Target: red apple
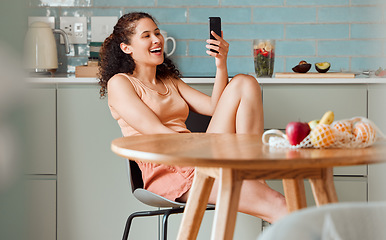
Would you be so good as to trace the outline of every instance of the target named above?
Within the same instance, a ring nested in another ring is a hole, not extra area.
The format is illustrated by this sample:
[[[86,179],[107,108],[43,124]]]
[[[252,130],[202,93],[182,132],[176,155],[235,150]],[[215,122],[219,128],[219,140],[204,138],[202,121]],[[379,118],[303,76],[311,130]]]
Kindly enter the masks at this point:
[[[290,144],[292,145],[296,145],[300,143],[310,132],[310,128],[307,122],[291,122],[287,124],[286,128],[286,132],[287,138]]]

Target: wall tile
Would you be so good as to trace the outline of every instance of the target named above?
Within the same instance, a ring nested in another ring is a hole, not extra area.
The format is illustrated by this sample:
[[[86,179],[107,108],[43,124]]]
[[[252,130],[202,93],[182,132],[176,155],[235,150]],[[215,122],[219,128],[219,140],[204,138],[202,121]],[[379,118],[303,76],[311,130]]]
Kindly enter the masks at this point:
[[[286,3],[286,5],[297,6],[302,6],[312,5],[316,6],[317,5],[348,5],[350,0],[325,0],[322,2],[319,0],[287,0]]]
[[[113,0],[109,1],[103,0],[93,0],[93,6],[96,7],[109,7],[113,6],[126,7],[124,6],[131,7],[137,7],[141,6],[148,7],[155,6],[155,0]]]
[[[185,77],[199,77],[214,76],[215,72],[215,65],[214,61],[215,60],[210,57],[177,57],[174,62],[175,62],[178,68]]]
[[[341,56],[339,55],[346,56],[380,56],[382,53],[382,42],[378,40],[356,40],[346,41],[348,40],[339,41],[333,40],[335,41],[319,41],[318,46],[318,55],[321,56]]]
[[[90,7],[91,5],[91,0],[29,0],[29,6],[35,7],[39,6],[40,7]]]
[[[319,8],[318,13],[318,18],[319,22],[382,22],[382,9],[375,7],[329,7],[327,8]]]
[[[351,38],[367,38],[371,39],[376,38],[381,38],[386,39],[386,25],[384,24],[351,24]]]
[[[233,24],[223,25],[224,38],[229,39],[254,39],[258,38],[271,39],[282,39],[284,36],[284,25],[280,24],[247,24],[241,25]]]
[[[189,11],[189,22],[194,23],[208,23],[208,18],[211,16],[217,16],[221,17],[222,24],[223,23],[243,23],[241,22],[247,23],[251,22],[251,9],[249,8],[190,8]]]
[[[55,28],[59,28],[59,9],[57,8],[49,8],[44,7],[42,8],[30,8],[27,10],[27,14],[29,15],[25,17],[26,25],[27,26],[28,21],[28,16],[32,16],[40,16],[51,17],[51,16],[55,17]]]
[[[198,41],[189,41],[189,46],[188,55],[191,56],[209,56],[206,53],[207,48],[205,47],[207,44],[205,40],[200,40]]]
[[[252,42],[250,41],[228,41],[229,45],[229,49],[228,56],[252,56]],[[202,41],[190,41],[189,44],[189,56],[208,56],[206,52],[207,50],[206,46],[207,44],[205,40],[200,40]]]
[[[253,8],[253,22],[262,23],[283,23],[281,22],[288,23],[294,22],[307,23],[312,23],[316,22],[316,8],[304,7],[295,7],[285,8],[279,7],[281,8]]]
[[[351,4],[354,5],[386,5],[386,2],[383,0],[365,0],[367,1],[359,0],[351,0]]]
[[[315,56],[316,54],[316,45],[315,41],[277,41],[276,44],[276,55],[283,56]]]
[[[229,45],[229,49],[228,56],[252,56],[253,54],[253,46],[252,41],[228,41]]]
[[[66,16],[83,17],[87,17],[89,18],[93,16],[115,16],[120,17],[122,10],[121,8],[109,8],[105,9],[95,8],[61,8],[60,15],[61,16]]]
[[[172,56],[172,57],[179,56],[186,56],[188,55],[187,42],[188,41],[176,41],[176,48],[175,52]],[[171,45],[168,45],[168,49],[170,49],[167,51],[171,51]]]
[[[298,24],[286,25],[286,39],[344,39],[349,37],[349,24]]]
[[[384,57],[353,57],[351,61],[351,65],[352,69],[354,69],[358,71],[377,70],[379,67],[386,68],[386,61]]]
[[[322,2],[315,0],[167,0],[113,0],[109,1],[99,0],[27,0],[28,8],[28,16],[54,16],[59,27],[59,16],[87,16],[89,24],[91,16],[120,16],[125,13],[133,11],[143,11],[151,14],[159,21],[159,27],[177,40],[177,49],[172,59],[181,66],[183,74],[187,74],[191,76],[209,76],[214,75],[215,69],[212,58],[206,55],[205,41],[208,37],[208,16],[222,16],[224,37],[230,44],[228,65],[231,76],[240,72],[253,74],[252,42],[254,38],[277,39],[276,48],[275,71],[292,71],[291,68],[304,58],[309,62],[330,60],[334,69],[353,70],[366,67],[378,68],[381,63],[386,61],[386,0],[326,0]],[[72,71],[75,64],[83,64],[87,59],[89,49],[88,44],[72,46],[73,51],[68,56],[64,54],[63,45],[58,46],[59,59],[62,64],[59,68],[60,71]]]
[[[230,76],[234,76],[240,73],[247,74],[254,73],[254,63],[252,55],[251,57],[228,57],[228,65],[227,63],[228,71],[228,75]]]
[[[124,13],[134,12],[136,11],[149,13],[151,15],[160,23],[186,23],[187,21],[187,12],[186,8],[128,8],[130,9],[125,9]]]
[[[219,0],[183,0],[185,1],[177,0],[157,0],[157,6],[169,6],[173,7],[178,6],[218,6],[219,4]],[[140,0],[138,1],[142,1],[144,0]]]
[[[164,30],[168,32],[168,36],[173,36],[176,40],[189,39],[197,40],[198,39],[207,39],[209,36],[208,30],[208,26],[200,24],[201,25],[189,25],[187,28],[187,25],[175,24],[159,24],[159,28]]]
[[[222,6],[283,6],[284,4],[284,0],[268,0],[270,1],[264,0],[222,0],[221,3]]]
[[[28,8],[28,16],[43,16],[47,17],[51,16],[58,17],[59,15],[59,8],[42,7],[40,8]]]
[[[285,58],[283,57],[279,57],[281,56],[276,55],[274,65],[274,73],[279,72],[285,72]]]

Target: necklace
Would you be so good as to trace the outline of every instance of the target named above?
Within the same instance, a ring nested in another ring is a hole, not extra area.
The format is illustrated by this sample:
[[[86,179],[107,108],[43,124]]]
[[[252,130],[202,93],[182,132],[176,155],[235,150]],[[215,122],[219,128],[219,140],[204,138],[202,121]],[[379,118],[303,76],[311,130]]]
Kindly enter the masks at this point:
[[[134,78],[144,87],[152,91],[158,93],[156,94],[162,95],[164,96],[169,94],[169,90],[168,86],[164,83],[165,82],[159,79],[157,80],[160,81],[163,85],[165,89],[166,89],[164,93],[162,93],[154,89],[149,86],[148,86],[143,82],[139,79],[135,77],[132,78]]]

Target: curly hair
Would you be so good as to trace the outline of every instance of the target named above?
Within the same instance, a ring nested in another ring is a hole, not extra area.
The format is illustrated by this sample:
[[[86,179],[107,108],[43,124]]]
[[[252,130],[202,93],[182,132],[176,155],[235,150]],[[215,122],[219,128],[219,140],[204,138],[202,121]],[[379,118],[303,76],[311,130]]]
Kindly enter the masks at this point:
[[[135,33],[135,29],[139,20],[147,17],[156,23],[156,21],[150,14],[142,12],[132,12],[122,16],[114,27],[113,33],[108,37],[105,40],[101,47],[100,54],[101,59],[98,73],[99,85],[101,86],[100,93],[101,98],[105,97],[107,92],[107,84],[110,78],[119,73],[126,73],[131,74],[134,72],[136,65],[134,60],[130,54],[126,54],[121,50],[120,45],[122,42],[126,44],[130,45],[131,41],[131,36]],[[174,64],[171,59],[167,58],[164,52],[164,59],[163,63],[157,66],[156,74],[156,78],[160,79],[169,77],[178,78],[180,77],[180,73]]]

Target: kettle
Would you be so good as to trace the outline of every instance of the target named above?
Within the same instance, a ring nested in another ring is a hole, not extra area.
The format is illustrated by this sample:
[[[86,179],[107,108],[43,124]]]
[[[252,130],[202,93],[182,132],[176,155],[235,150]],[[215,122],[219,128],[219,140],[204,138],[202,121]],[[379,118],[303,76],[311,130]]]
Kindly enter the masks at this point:
[[[55,73],[58,67],[58,62],[56,42],[54,37],[54,33],[62,34],[64,41],[66,54],[70,53],[69,43],[67,34],[63,30],[59,29],[52,29],[47,23],[41,22],[33,22],[29,27],[25,39],[25,65],[26,69],[30,72],[41,73]]]

